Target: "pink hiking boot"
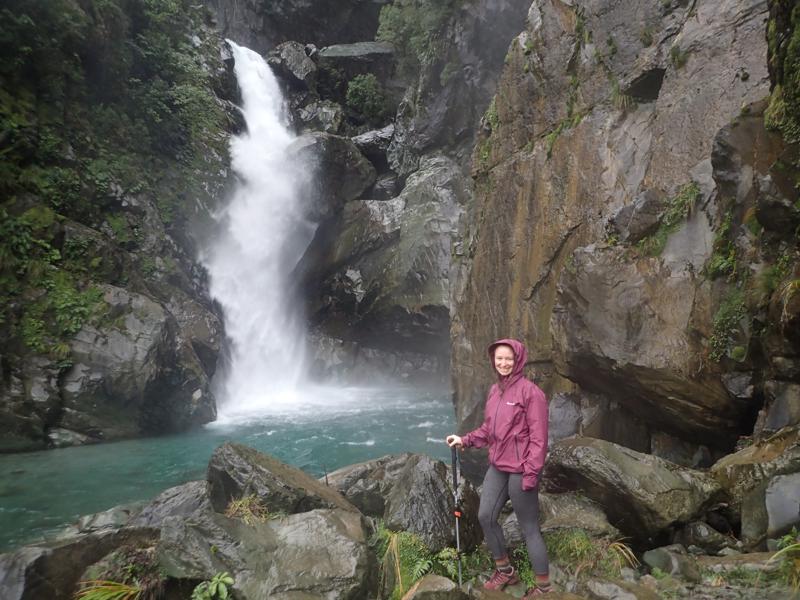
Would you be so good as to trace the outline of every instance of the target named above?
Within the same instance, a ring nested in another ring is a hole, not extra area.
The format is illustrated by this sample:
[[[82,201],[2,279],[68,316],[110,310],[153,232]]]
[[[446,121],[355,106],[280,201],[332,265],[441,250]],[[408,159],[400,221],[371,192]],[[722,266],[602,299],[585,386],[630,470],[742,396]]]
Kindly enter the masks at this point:
[[[484,589],[491,590],[503,590],[506,586],[517,584],[520,580],[515,569],[512,565],[509,572],[506,572],[496,569],[489,579],[483,585]]]

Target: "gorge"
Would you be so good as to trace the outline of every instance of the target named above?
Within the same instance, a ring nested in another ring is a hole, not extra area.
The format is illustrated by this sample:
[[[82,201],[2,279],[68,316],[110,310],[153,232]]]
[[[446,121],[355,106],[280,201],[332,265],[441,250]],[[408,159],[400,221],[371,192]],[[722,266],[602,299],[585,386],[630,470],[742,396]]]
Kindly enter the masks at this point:
[[[553,531],[578,523],[597,540],[624,537],[650,573],[616,577],[618,596],[565,566],[561,588],[587,597],[780,597],[787,589],[736,581],[728,596],[712,581],[742,566],[720,562],[734,552],[771,574],[768,552],[800,522],[800,225],[799,180],[800,7],[788,0],[661,1],[573,0],[337,0],[320,7],[304,1],[56,1],[13,0],[3,14],[3,84],[2,321],[1,452],[16,453],[209,429],[207,423],[249,423],[262,432],[289,426],[261,405],[301,404],[315,418],[366,402],[375,412],[388,396],[364,388],[431,390],[440,401],[451,389],[457,431],[478,426],[492,372],[484,350],[493,339],[516,336],[529,346],[528,372],[550,397],[550,450],[543,487]],[[351,521],[352,507],[330,499],[255,527],[265,540],[283,539],[304,515],[326,532],[347,530],[355,562],[347,590],[302,582],[309,597],[389,597],[393,592],[370,580],[369,517],[412,531],[398,496],[425,504],[428,530],[449,507],[429,507],[430,496],[450,494],[443,466],[420,456],[389,459],[377,447],[332,483],[365,519]],[[101,558],[131,536],[174,551],[201,534],[167,520],[189,514],[215,535],[258,555],[258,536],[224,520],[217,491],[220,460],[233,470],[262,461],[240,450],[216,450],[204,483],[192,482],[125,519],[85,532]],[[200,552],[182,565],[161,561],[173,584],[197,582],[238,564],[234,591],[245,599],[275,595],[289,583],[250,578],[254,565],[224,549],[224,560]],[[398,427],[423,426],[406,450],[445,457],[430,445],[451,423],[412,391],[395,397]],[[21,582],[18,597],[33,597],[14,553],[0,556],[0,590]],[[463,469],[477,486],[486,455],[467,453]],[[59,547],[37,550],[30,571],[46,572]],[[310,461],[277,456],[322,477],[317,446]],[[205,446],[190,475],[163,487],[199,478],[212,448]],[[437,552],[447,545],[422,527],[415,531]],[[91,562],[73,567],[72,585]],[[362,432],[376,413],[365,412]]]

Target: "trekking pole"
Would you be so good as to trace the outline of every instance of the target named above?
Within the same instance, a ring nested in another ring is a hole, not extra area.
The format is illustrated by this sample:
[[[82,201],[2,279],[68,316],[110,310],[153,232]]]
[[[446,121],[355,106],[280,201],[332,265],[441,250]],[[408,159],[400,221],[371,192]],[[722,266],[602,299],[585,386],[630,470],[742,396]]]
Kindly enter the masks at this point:
[[[460,504],[460,494],[458,486],[458,470],[460,466],[460,461],[456,446],[452,446],[451,449],[454,504],[455,527],[456,549],[457,555],[458,577],[459,588],[462,586],[462,570],[461,557],[460,538],[459,525],[462,514]]]

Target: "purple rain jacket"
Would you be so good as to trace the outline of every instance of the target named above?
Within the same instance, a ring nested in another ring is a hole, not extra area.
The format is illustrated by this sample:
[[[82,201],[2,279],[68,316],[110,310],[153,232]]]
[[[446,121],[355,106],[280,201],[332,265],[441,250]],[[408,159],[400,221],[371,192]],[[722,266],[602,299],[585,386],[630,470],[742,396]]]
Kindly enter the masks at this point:
[[[527,359],[527,351],[522,343],[513,339],[501,339],[490,345],[488,351],[494,370],[494,350],[499,345],[508,345],[513,349],[515,359],[512,373],[505,378],[499,377],[499,382],[491,386],[486,403],[484,421],[480,427],[462,436],[462,446],[480,448],[489,445],[489,462],[500,471],[523,474],[522,485],[523,490],[531,490],[537,486],[547,453],[548,431],[548,406],[546,396],[539,387],[523,376],[523,369]]]

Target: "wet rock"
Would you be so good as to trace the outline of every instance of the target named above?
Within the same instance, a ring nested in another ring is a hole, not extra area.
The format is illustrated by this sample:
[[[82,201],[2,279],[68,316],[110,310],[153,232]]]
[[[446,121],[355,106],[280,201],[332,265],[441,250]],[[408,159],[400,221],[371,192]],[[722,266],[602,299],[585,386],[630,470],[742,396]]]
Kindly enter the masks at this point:
[[[357,43],[330,45],[319,50],[318,61],[320,68],[334,69],[341,72],[345,80],[349,81],[355,76],[369,73],[375,75],[379,81],[386,81],[392,74],[394,67],[394,49],[392,45],[384,42],[355,42]]]
[[[610,225],[612,232],[618,236],[620,242],[635,243],[654,232],[660,223],[664,208],[664,203],[657,191],[653,190],[646,190],[635,198],[633,202],[620,208],[610,219]]]
[[[766,439],[725,457],[712,466],[711,472],[720,483],[731,500],[730,507],[733,513],[741,516],[741,537],[743,542],[752,546],[762,546],[769,530],[769,516],[766,503],[767,491],[775,478],[800,472],[800,427],[789,427]],[[793,496],[783,497],[784,493],[793,493],[792,485],[785,487],[778,481],[770,501],[772,506],[791,506]],[[795,481],[792,477],[788,481]]]
[[[337,213],[345,203],[357,198],[374,183],[376,175],[374,168],[350,139],[319,132],[303,134],[294,141],[287,152],[306,165],[313,173],[313,177],[302,188],[309,204],[309,217],[318,221]]]
[[[730,537],[724,535],[705,523],[700,521],[695,521],[688,524],[677,532],[674,538],[674,542],[685,547],[696,546],[700,548],[707,554],[718,554],[722,549],[735,545],[736,540]]]
[[[800,224],[800,211],[795,204],[796,190],[782,189],[769,175],[757,178],[756,219],[768,230],[784,235],[791,235]]]
[[[707,446],[690,442],[676,438],[662,432],[653,432],[651,439],[651,453],[654,455],[679,465],[691,468],[708,468],[713,462],[712,453]]]
[[[367,545],[367,535],[360,513],[338,509],[319,509],[248,525],[210,511],[195,514],[191,520],[172,516],[164,522],[157,548],[159,564],[167,576],[184,580],[207,580],[220,571],[228,571],[235,580],[233,590],[237,598],[252,600],[271,598],[286,600],[297,597],[338,598],[354,600],[368,596],[373,576]]]
[[[685,548],[679,544],[672,544],[674,545],[649,550],[643,554],[642,560],[651,568],[657,568],[663,572],[672,575],[676,575],[693,582],[699,582],[702,578],[694,558],[688,555]]]
[[[653,456],[639,453],[606,441],[588,438],[570,438],[557,442],[551,449],[545,469],[544,481],[548,491],[564,491],[579,490],[603,507],[613,525],[636,540],[646,540],[677,524],[689,522],[712,504],[720,492],[720,487],[713,478],[701,472],[683,468]]]
[[[157,533],[151,530],[106,528],[87,535],[82,534],[48,543],[26,546],[12,553],[0,554],[0,591],[4,600],[31,600],[35,599],[62,600],[72,600],[74,591],[81,575],[87,567],[123,545],[143,542],[151,539]]]
[[[299,469],[289,466],[270,456],[243,445],[227,442],[215,450],[208,465],[207,478],[209,485],[208,495],[214,510],[221,513],[225,511],[230,501],[252,494],[272,513],[283,512],[294,514],[320,508],[334,508],[357,512],[356,508],[337,492],[314,479]]]
[[[766,413],[762,428],[755,434],[759,437],[767,436],[786,427],[800,424],[800,384],[781,381],[768,381],[763,385],[766,398],[765,407]]]
[[[309,103],[298,110],[298,116],[302,124],[303,131],[320,131],[325,133],[336,134],[340,132],[344,119],[344,112],[341,106],[337,103],[327,100],[322,100]]]
[[[360,40],[373,39],[377,31],[380,8],[389,0],[337,0],[323,4],[294,0],[279,0],[265,4],[256,0],[246,0],[233,4],[220,0],[204,0],[215,16],[218,28],[223,35],[262,53],[270,49],[273,45],[290,40],[313,43],[319,46],[336,43],[356,42]]]
[[[398,479],[412,455],[408,452],[400,455],[389,455],[373,460],[347,466],[328,474],[324,479],[325,483],[337,490],[366,516],[382,517],[385,509],[385,499]]]
[[[48,440],[46,433],[47,426],[56,421],[60,407],[60,401],[58,393],[58,369],[55,363],[42,357],[31,358],[18,374],[7,377],[0,385],[0,429],[4,433],[0,438],[0,451],[8,452],[42,450],[46,447]]]
[[[753,374],[748,372],[733,372],[729,373],[724,373],[721,377],[724,386],[731,395],[739,399],[748,400],[752,398],[754,389],[753,382]]]
[[[278,77],[282,78],[290,87],[308,90],[315,90],[317,65],[307,54],[304,45],[298,42],[288,41],[277,46],[267,57],[267,62]]]
[[[660,261],[642,261],[626,263],[623,249],[586,246],[572,253],[573,269],[562,272],[551,324],[556,353],[564,362],[558,369],[586,389],[607,395],[628,408],[636,417],[658,429],[682,438],[699,437],[714,445],[723,446],[734,439],[738,423],[747,407],[745,403],[731,398],[717,377],[705,373],[688,379],[683,374],[692,370],[694,339],[690,334],[696,305],[707,301],[708,290],[696,287],[693,275],[689,271],[673,272]],[[674,303],[675,298],[695,298],[693,302]]]
[[[394,124],[390,124],[383,128],[378,130],[369,131],[357,136],[351,138],[353,142],[359,149],[373,164],[379,172],[384,171],[388,166],[386,154],[389,144],[394,134]]]
[[[138,435],[144,432],[177,431],[213,420],[216,415],[214,399],[209,390],[209,380],[193,351],[176,340],[177,323],[160,305],[146,296],[112,286],[102,286],[110,324],[102,327],[86,325],[75,335],[70,344],[74,365],[62,378],[63,413],[58,426],[92,438],[107,440]]]
[[[190,518],[195,514],[211,510],[208,493],[208,483],[204,481],[192,481],[166,490],[142,508],[130,521],[130,525],[134,527],[159,528],[167,517],[177,517],[183,519]]]
[[[586,583],[586,587],[589,593],[589,597],[595,600],[656,600],[660,597],[655,592],[643,586],[631,582],[597,579],[591,579]]]
[[[579,433],[581,422],[580,398],[569,394],[560,393],[554,395],[550,400],[548,405],[549,413],[548,440],[550,444],[560,439]]]
[[[404,465],[385,500],[384,522],[387,528],[396,531],[409,531],[418,535],[432,551],[437,552],[448,546],[455,546],[452,479],[447,467],[440,461],[436,461],[424,455],[412,455]],[[462,548],[467,549],[474,547],[482,539],[477,519],[479,498],[468,481],[460,479],[464,518],[460,522],[460,537]]]
[[[771,479],[766,489],[764,499],[767,516],[767,536],[774,538],[784,534],[793,527],[800,524],[800,471],[778,476]]]
[[[620,530],[610,524],[602,508],[593,501],[578,493],[569,493],[553,494],[545,492],[539,492],[540,510],[540,524],[542,532],[548,532],[564,529],[581,528],[593,537],[620,538]],[[515,513],[511,513],[502,523],[503,532],[507,542],[511,546],[518,546],[525,543]]]
[[[388,200],[395,197],[399,190],[399,182],[397,176],[392,173],[387,173],[378,177],[372,189],[368,194],[370,198],[377,200]]]
[[[463,591],[459,589],[456,583],[442,576],[429,574],[425,576],[412,586],[403,597],[403,600],[465,600],[470,597]]]

